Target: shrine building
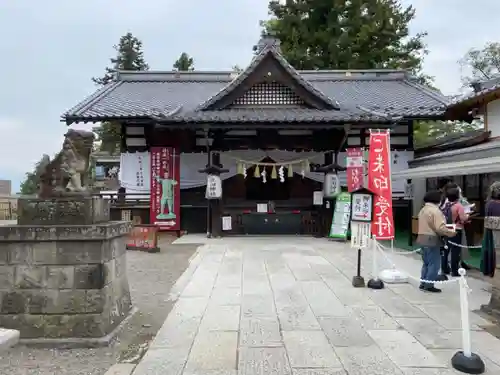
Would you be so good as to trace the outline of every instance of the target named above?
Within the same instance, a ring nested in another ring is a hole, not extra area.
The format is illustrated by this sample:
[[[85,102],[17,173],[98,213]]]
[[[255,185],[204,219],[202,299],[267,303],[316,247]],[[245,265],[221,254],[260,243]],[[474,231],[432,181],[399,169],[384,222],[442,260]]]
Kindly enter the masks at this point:
[[[340,184],[345,187],[346,147],[368,148],[370,129],[390,129],[392,172],[405,171],[413,157],[413,123],[417,120],[443,120],[449,100],[439,93],[420,84],[407,72],[399,70],[338,70],[298,71],[289,64],[280,52],[279,41],[268,36],[260,40],[255,57],[241,73],[225,71],[145,71],[117,71],[115,81],[100,89],[63,114],[65,124],[111,122],[121,125],[121,158],[119,175],[120,185],[126,194],[149,194],[152,188],[151,165],[150,151],[168,147],[169,157],[178,158],[178,175],[170,178],[179,180],[178,186],[171,186],[174,216],[183,231],[221,235],[223,228],[222,217],[229,221],[224,234],[288,234],[327,235],[332,219],[333,202],[325,198],[320,207],[313,203],[314,192],[321,191],[327,168],[317,169],[322,166],[330,166],[330,172],[338,173]],[[393,179],[392,187],[396,232],[411,232],[412,201],[405,194],[406,180]],[[207,166],[222,168],[222,199],[206,200]],[[142,223],[150,221],[149,205],[159,205],[159,199],[139,207]]]

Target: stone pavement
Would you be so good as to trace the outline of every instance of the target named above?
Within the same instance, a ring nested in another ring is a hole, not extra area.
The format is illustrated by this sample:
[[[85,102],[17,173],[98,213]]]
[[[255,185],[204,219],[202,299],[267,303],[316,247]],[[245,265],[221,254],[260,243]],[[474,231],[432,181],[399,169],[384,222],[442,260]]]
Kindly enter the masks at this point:
[[[145,356],[134,371],[134,375],[333,375],[350,374],[449,375],[457,373],[449,365],[451,357],[461,346],[460,315],[457,283],[446,285],[440,295],[423,293],[411,284],[388,285],[384,290],[354,289],[350,283],[355,270],[356,252],[347,245],[320,239],[293,237],[278,237],[258,238],[249,237],[210,240],[200,247],[190,266],[171,292],[177,301]],[[481,355],[486,364],[488,374],[500,374],[500,341],[482,329],[488,322],[471,313],[473,351]],[[470,301],[472,309],[489,300],[486,285],[482,281],[470,279],[472,290]],[[393,255],[394,262],[417,277],[420,263],[416,258]],[[366,281],[370,275],[365,270],[371,269],[371,257],[368,250],[363,258],[363,271]],[[179,241],[190,242],[188,235]]]

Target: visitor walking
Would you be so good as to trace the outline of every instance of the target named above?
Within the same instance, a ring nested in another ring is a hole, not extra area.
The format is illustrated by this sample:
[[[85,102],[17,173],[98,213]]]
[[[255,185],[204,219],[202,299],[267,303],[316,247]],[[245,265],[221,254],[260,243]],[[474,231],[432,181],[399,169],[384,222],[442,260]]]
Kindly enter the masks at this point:
[[[442,193],[438,190],[427,192],[424,197],[424,206],[420,211],[418,215],[418,232],[417,243],[422,246],[421,251],[423,263],[421,273],[421,279],[429,281],[420,283],[420,290],[437,293],[442,291],[435,287],[433,281],[438,281],[438,275],[441,264],[441,255],[442,237],[452,237],[456,236],[455,230],[447,228],[445,218],[439,207],[442,197]]]
[[[464,207],[460,201],[461,198],[460,187],[446,189],[446,195],[447,201],[442,209],[447,224],[455,225],[455,229],[456,233],[454,237],[450,238],[446,241],[446,245],[442,252],[441,269],[442,273],[447,275],[451,273],[452,276],[459,276],[458,271],[461,261],[461,249],[464,224],[468,221],[469,217],[465,212]],[[448,264],[448,259],[450,256],[450,261]]]

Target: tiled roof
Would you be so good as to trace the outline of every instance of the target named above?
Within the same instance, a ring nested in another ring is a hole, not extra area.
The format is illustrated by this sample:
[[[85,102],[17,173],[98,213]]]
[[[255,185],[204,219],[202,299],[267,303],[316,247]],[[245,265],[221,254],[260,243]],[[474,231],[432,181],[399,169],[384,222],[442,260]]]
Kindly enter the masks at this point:
[[[487,80],[481,82],[477,82],[473,84],[475,90],[465,95],[455,97],[451,104],[449,105],[449,109],[461,106],[465,104],[474,104],[478,100],[487,95],[495,92],[500,90],[500,77],[495,77],[495,78]]]
[[[122,119],[168,117],[177,122],[188,121],[223,121],[292,121],[333,121],[345,122],[389,120],[393,117],[416,118],[435,118],[441,116],[449,103],[447,98],[410,80],[405,72],[392,70],[370,70],[366,71],[298,71],[302,80],[314,89],[316,95],[326,97],[334,104],[338,105],[341,109],[323,110],[302,110],[290,108],[274,109],[248,109],[242,110],[198,111],[202,103],[206,104],[230,86],[234,72],[120,72],[115,83],[109,84],[63,114],[63,118],[68,124],[76,122],[87,121],[93,122]]]
[[[159,116],[151,116],[159,122],[165,120],[169,122],[187,122],[191,123],[198,122],[208,123],[247,122],[258,123],[299,122],[311,122],[315,123],[324,122],[385,122],[390,121],[390,118],[376,113],[358,108],[342,108],[339,110],[326,110],[295,108],[229,108],[231,109],[217,110],[193,111],[186,113],[175,114],[167,117]]]

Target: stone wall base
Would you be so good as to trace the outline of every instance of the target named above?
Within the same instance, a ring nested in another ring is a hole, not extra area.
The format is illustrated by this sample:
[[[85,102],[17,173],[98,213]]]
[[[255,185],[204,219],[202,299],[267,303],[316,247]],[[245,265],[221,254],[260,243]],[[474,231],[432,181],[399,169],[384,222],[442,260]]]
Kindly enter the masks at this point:
[[[136,307],[132,307],[125,318],[116,326],[112,332],[102,337],[94,338],[90,337],[84,338],[77,337],[61,338],[29,338],[19,339],[19,344],[35,348],[51,348],[66,349],[89,348],[96,348],[109,346],[112,343],[123,328],[138,310]]]
[[[43,341],[47,346],[51,343],[58,346],[67,344],[85,346],[105,345],[112,339],[118,326],[130,315],[132,305],[126,269],[126,237],[132,227],[130,222],[108,222],[91,225],[54,225],[8,226],[0,227],[0,327],[18,330],[22,341],[30,340],[35,343],[35,339]]]

